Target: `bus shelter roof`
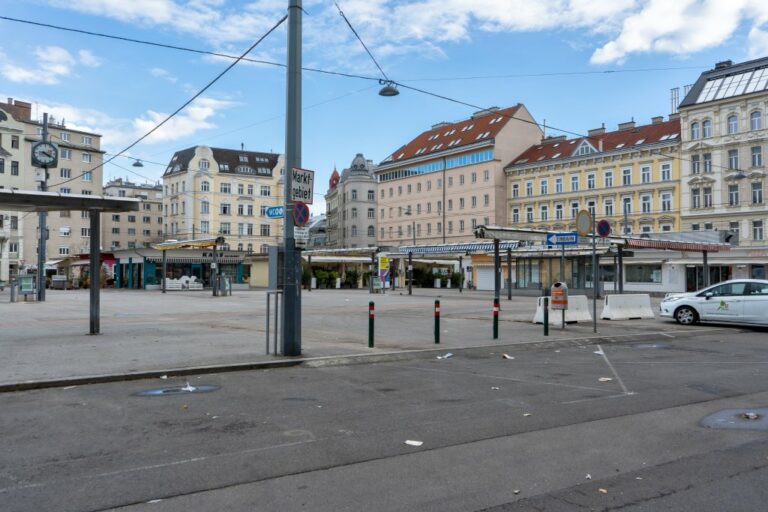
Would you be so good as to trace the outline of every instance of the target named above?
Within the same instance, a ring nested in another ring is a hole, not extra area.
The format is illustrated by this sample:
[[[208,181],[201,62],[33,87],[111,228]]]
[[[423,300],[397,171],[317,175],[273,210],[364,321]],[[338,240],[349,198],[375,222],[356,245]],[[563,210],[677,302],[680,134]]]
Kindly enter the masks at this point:
[[[140,199],[132,198],[121,198],[110,196],[102,196],[75,194],[64,194],[57,192],[49,192],[8,189],[0,189],[0,209],[27,212],[42,212],[76,210],[82,210],[106,212],[127,212],[139,210]]]

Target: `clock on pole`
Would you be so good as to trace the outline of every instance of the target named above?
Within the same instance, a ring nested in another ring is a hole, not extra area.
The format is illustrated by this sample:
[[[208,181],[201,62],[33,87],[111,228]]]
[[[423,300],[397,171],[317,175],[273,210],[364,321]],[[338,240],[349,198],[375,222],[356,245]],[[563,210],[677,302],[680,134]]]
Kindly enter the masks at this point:
[[[48,141],[39,141],[32,146],[32,165],[39,167],[54,168],[58,165],[58,149],[55,144]]]

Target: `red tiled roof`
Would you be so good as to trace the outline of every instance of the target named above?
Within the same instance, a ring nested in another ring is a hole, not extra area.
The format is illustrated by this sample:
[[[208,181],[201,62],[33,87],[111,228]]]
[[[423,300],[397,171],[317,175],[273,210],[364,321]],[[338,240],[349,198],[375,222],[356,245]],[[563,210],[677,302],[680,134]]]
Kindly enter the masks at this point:
[[[329,188],[332,189],[338,184],[340,177],[335,167],[334,166],[334,170],[329,180]]]
[[[480,117],[467,119],[454,123],[446,123],[422,133],[411,141],[390,155],[382,164],[404,161],[414,157],[433,154],[494,138],[506,124],[518,111],[522,105],[518,104],[512,107],[491,111],[486,115]]]
[[[631,147],[641,147],[645,145],[668,141],[679,141],[680,127],[679,118],[669,121],[636,127],[631,129],[619,130],[589,137],[585,137],[563,140],[544,141],[529,148],[513,161],[510,165],[520,165],[570,158],[585,139],[599,152],[606,152]],[[670,139],[670,134],[675,136]]]

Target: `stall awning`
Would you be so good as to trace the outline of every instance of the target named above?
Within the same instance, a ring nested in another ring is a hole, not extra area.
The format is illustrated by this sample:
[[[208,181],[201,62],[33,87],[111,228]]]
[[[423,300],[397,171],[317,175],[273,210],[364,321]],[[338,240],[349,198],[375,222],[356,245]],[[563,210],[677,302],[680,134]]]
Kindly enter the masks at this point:
[[[626,238],[622,240],[624,248],[649,249],[654,249],[695,252],[718,252],[730,250],[730,244],[695,242],[688,242],[668,240],[640,239],[636,238]]]
[[[225,243],[224,237],[208,237],[206,238],[189,240],[173,241],[168,241],[156,244],[152,244],[151,248],[162,251],[176,249],[197,248],[209,248],[214,246],[217,244],[221,244]]]
[[[203,257],[199,255],[196,256],[168,256],[166,260],[169,263],[195,264],[208,263],[213,263],[212,255]],[[242,263],[244,260],[244,256],[224,255],[226,256],[219,256],[215,259],[217,263],[226,264],[233,264]],[[146,256],[143,261],[155,263],[162,263],[162,256]]]
[[[451,253],[462,254],[476,252],[486,252],[494,250],[494,242],[468,242],[466,243],[444,244],[425,245],[405,246],[399,247],[399,252],[405,254],[409,253],[420,254],[442,254]],[[515,249],[519,246],[519,241],[515,240],[499,241],[499,246],[500,250]]]
[[[324,256],[306,255],[302,254],[302,259],[307,261],[310,256],[313,263],[358,263],[371,264],[371,258],[362,256]]]

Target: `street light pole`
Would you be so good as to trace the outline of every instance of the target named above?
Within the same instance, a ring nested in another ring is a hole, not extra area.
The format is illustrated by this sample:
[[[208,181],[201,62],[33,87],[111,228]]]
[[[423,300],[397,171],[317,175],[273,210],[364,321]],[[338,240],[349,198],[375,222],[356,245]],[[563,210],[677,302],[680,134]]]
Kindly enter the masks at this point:
[[[284,278],[283,282],[284,292],[282,318],[282,347],[284,356],[297,356],[301,354],[300,309],[299,290],[296,273],[296,258],[293,220],[292,216],[294,205],[292,198],[292,169],[301,167],[302,97],[301,91],[302,39],[302,0],[289,0],[288,27],[287,91],[286,98],[286,131],[284,183],[285,204],[283,221],[284,225]]]
[[[47,228],[46,224],[47,218],[47,213],[42,210],[39,214],[39,237],[37,279],[37,301],[45,301],[46,285],[46,274],[45,269]],[[48,137],[48,113],[43,113],[42,141],[47,143]],[[43,178],[40,184],[40,190],[43,192],[47,191],[48,167],[44,165],[43,170]]]

